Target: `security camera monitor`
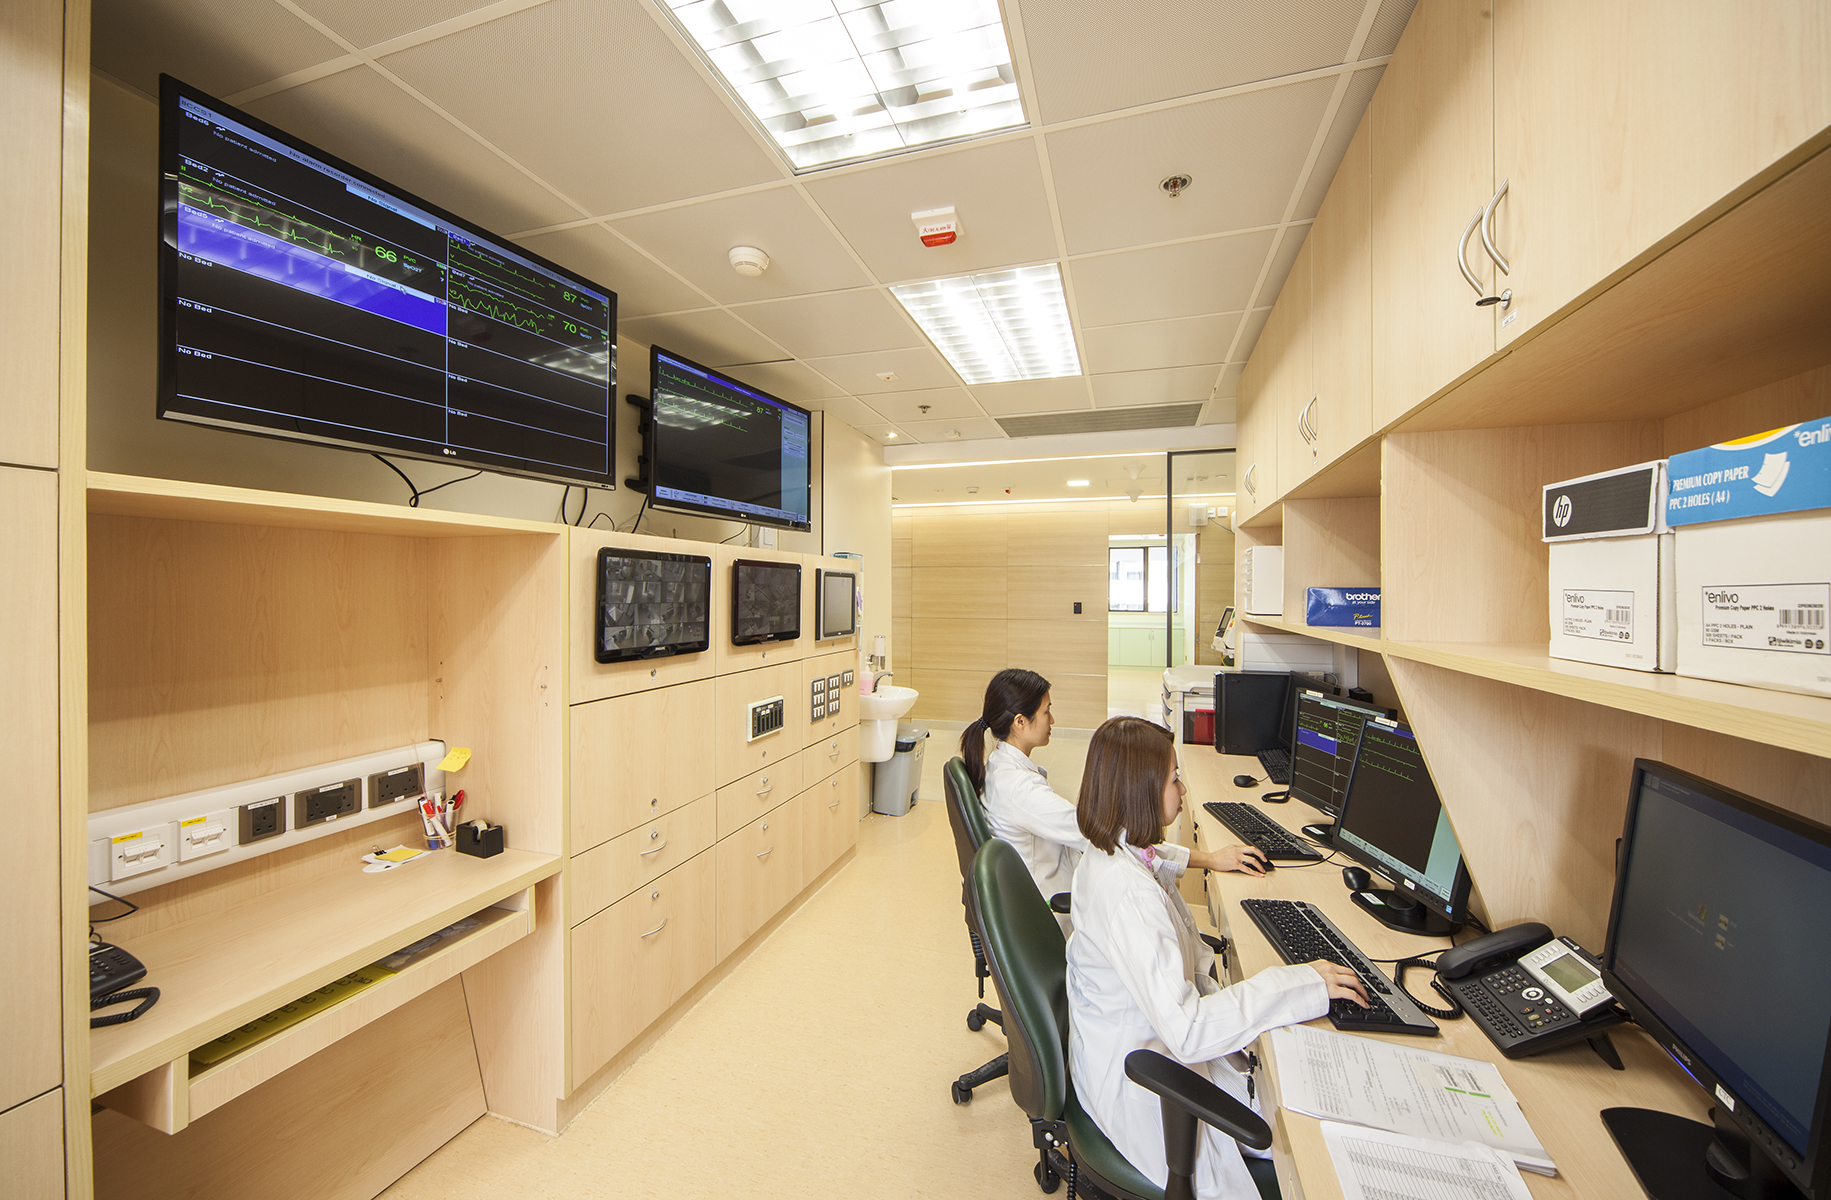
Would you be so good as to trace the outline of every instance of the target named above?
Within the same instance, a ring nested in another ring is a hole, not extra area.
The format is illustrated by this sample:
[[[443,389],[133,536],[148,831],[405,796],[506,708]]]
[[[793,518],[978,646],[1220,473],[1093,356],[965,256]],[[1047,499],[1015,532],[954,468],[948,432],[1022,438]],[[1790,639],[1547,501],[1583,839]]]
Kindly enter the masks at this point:
[[[817,631],[816,640],[850,637],[856,632],[856,573],[817,569],[816,574]]]
[[[710,557],[605,547],[598,552],[595,661],[607,663],[703,652],[709,648],[709,611],[711,580]]]
[[[738,559],[733,563],[733,645],[743,645],[796,640],[800,635],[800,602],[801,568],[798,563]]]

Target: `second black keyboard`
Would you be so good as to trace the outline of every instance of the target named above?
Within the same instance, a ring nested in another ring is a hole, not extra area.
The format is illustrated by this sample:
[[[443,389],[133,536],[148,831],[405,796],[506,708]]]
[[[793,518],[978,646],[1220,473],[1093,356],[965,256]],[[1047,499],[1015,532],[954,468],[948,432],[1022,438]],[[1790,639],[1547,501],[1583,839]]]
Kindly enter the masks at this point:
[[[1224,825],[1244,842],[1255,847],[1269,859],[1291,861],[1313,861],[1322,859],[1324,855],[1272,822],[1250,804],[1239,802],[1207,802],[1203,806],[1207,812]]]
[[[1286,785],[1291,784],[1292,759],[1290,753],[1282,749],[1269,749],[1258,752],[1256,756],[1271,782]]]
[[[1371,963],[1319,910],[1306,902],[1247,898],[1239,903],[1287,965],[1327,960],[1354,971],[1366,985],[1371,1005],[1366,1010],[1346,999],[1331,999],[1328,1016],[1337,1029],[1436,1036],[1439,1027],[1383,972]]]

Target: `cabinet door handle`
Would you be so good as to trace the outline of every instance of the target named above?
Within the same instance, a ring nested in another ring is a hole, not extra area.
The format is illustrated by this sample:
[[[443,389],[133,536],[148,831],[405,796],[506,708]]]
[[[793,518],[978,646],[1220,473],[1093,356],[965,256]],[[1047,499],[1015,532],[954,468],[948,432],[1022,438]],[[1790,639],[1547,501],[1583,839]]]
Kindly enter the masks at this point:
[[[766,850],[757,854],[756,857],[760,859],[765,857],[773,852],[773,844],[769,847]]]
[[[1479,304],[1481,298],[1485,298],[1485,290],[1469,266],[1466,256],[1468,243],[1482,220],[1483,210],[1477,210],[1460,239],[1457,252],[1457,262],[1462,275],[1477,295]]]
[[[662,851],[667,847],[668,843],[665,840],[658,845],[646,851],[639,852],[639,856],[646,857]]]
[[[1242,480],[1243,485],[1249,494],[1256,499],[1256,486],[1254,478],[1257,464],[1255,462],[1249,466]]]
[[[1319,397],[1314,394],[1299,414],[1299,432],[1306,442],[1314,443],[1319,435],[1315,424],[1310,418],[1310,414],[1316,405]]]
[[[1492,217],[1495,207],[1508,191],[1510,179],[1504,180],[1483,211],[1480,228],[1481,238],[1484,249],[1503,274],[1510,274],[1510,267],[1506,259],[1496,247],[1492,235]]]
[[[662,931],[668,922],[666,917],[662,922],[653,929],[640,935],[640,938],[645,939]]]

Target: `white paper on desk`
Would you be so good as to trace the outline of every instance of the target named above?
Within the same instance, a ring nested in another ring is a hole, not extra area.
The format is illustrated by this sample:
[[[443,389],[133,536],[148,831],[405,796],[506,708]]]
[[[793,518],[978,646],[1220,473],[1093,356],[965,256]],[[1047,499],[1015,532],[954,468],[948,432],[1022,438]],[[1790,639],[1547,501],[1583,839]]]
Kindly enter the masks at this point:
[[[1494,1064],[1300,1025],[1271,1031],[1282,1107],[1305,1115],[1451,1143],[1478,1142],[1506,1154],[1523,1169],[1554,1176],[1557,1171]]]
[[[1387,1197],[1405,1197],[1414,1200],[1530,1200],[1530,1195],[1517,1169],[1505,1154],[1483,1145],[1468,1142],[1455,1144],[1325,1121],[1321,1127],[1345,1200],[1383,1200]]]

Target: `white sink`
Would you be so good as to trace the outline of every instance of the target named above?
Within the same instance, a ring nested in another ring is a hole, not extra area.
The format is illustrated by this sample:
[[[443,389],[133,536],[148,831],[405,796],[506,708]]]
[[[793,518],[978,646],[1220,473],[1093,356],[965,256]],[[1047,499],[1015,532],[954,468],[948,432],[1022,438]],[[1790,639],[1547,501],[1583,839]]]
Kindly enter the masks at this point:
[[[866,721],[895,720],[909,712],[919,695],[916,689],[892,685],[884,685],[876,688],[872,693],[859,696],[859,718]]]

